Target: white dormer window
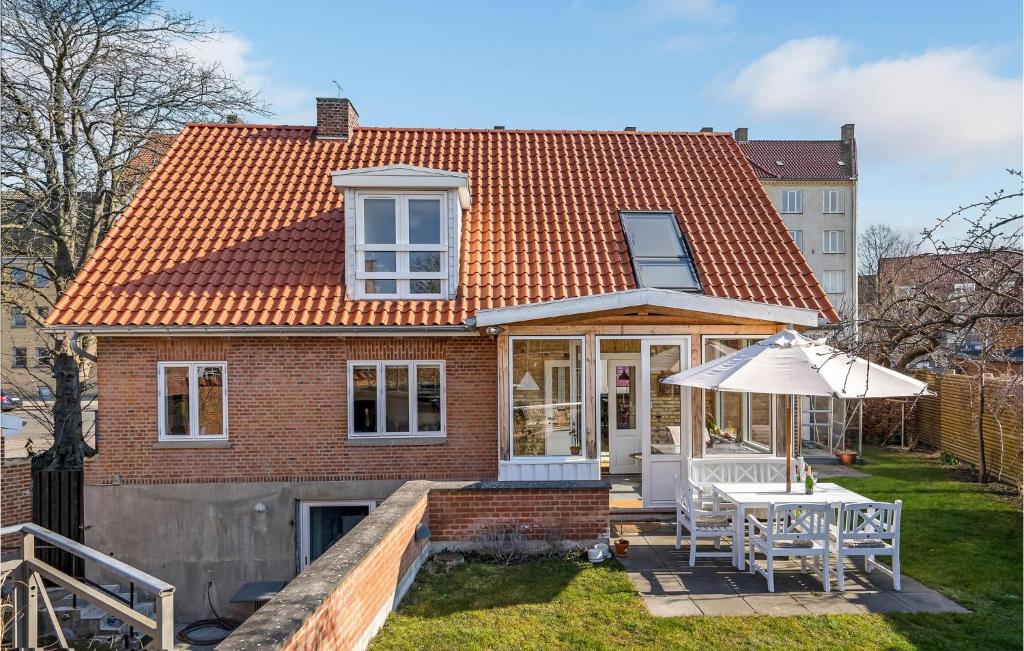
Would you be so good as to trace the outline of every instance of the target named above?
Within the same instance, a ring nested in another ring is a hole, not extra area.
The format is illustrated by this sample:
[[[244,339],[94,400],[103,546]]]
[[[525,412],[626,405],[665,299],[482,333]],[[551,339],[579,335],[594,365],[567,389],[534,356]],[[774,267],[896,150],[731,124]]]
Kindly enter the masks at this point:
[[[332,173],[333,184],[345,193],[346,288],[350,298],[373,300],[401,299],[412,300],[437,300],[453,298],[456,293],[459,268],[459,249],[462,213],[471,205],[466,173],[404,165],[390,165],[381,167],[343,170]]]
[[[356,192],[356,223],[357,294],[364,298],[391,298],[436,299],[448,297],[448,235],[444,216],[448,214],[446,193],[401,193],[389,194]]]

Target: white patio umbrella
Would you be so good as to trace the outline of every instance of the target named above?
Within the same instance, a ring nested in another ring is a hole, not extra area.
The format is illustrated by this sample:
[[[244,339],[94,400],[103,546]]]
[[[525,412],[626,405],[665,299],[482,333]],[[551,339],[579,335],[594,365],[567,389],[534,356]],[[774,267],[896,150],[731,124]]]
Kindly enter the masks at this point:
[[[661,381],[665,383],[722,391],[766,393],[781,395],[810,395],[849,399],[902,397],[932,395],[926,383],[854,356],[790,330],[785,330],[733,353],[670,376]],[[788,414],[789,429],[786,440],[787,491],[791,481],[790,464],[792,441],[792,417]]]

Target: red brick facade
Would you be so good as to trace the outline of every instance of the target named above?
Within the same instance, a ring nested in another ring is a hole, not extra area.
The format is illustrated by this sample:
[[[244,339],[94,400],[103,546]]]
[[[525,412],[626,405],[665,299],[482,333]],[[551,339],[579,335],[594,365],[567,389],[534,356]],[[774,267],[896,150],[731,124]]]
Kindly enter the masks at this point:
[[[576,541],[585,541],[608,537],[609,515],[608,488],[578,489],[513,489],[491,490],[472,489],[448,490],[434,488],[430,493],[429,521],[432,540],[436,542],[473,541],[494,528],[513,524],[521,526],[526,539],[555,538]]]
[[[336,338],[332,337],[180,337],[176,338],[100,337],[98,347],[98,365],[100,453],[86,463],[86,484],[109,484],[116,475],[128,483],[349,480],[372,479],[493,479],[497,477],[497,353],[495,340],[485,337]],[[436,445],[355,445],[347,443],[347,360],[445,360],[447,442]],[[157,447],[157,363],[161,361],[223,361],[227,363],[229,448],[164,449]]]
[[[16,460],[4,460],[0,469],[0,526],[4,527],[23,523],[32,522],[32,485],[31,464],[26,458]],[[20,536],[14,536],[12,540],[0,540],[0,545],[4,548],[20,544]]]

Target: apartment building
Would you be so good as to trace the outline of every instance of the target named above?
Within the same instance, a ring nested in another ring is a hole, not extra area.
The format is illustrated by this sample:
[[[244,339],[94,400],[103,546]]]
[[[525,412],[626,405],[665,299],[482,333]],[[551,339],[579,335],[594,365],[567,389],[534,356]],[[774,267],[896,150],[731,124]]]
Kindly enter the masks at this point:
[[[0,374],[4,390],[34,398],[47,399],[52,398],[53,383],[49,366],[49,352],[51,348],[51,338],[42,331],[42,323],[49,315],[51,307],[56,301],[55,290],[45,267],[33,259],[13,257],[3,259],[3,275],[0,281],[3,297],[2,319],[0,319],[0,339],[3,343],[3,350],[0,359]]]
[[[857,314],[857,176],[856,148],[853,124],[844,124],[838,140],[750,140],[747,128],[737,128],[733,135],[752,164],[761,183],[833,305],[846,322],[855,322]]]

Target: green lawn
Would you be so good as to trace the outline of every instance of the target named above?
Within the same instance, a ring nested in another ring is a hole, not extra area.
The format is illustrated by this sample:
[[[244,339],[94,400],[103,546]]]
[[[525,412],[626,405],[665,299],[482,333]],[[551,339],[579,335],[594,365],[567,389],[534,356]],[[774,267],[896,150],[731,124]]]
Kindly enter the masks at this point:
[[[531,649],[540,648],[641,649],[688,648],[701,649],[752,648],[1022,649],[1022,522],[1018,499],[958,480],[948,470],[919,455],[877,450],[868,452],[870,478],[844,479],[838,482],[875,500],[904,500],[902,557],[904,573],[940,590],[974,612],[969,615],[859,615],[796,617],[705,617],[658,619],[649,615],[618,562],[592,566],[585,562],[551,560],[506,567],[474,562],[441,576],[422,572],[397,613],[393,613],[370,647],[374,649]]]

